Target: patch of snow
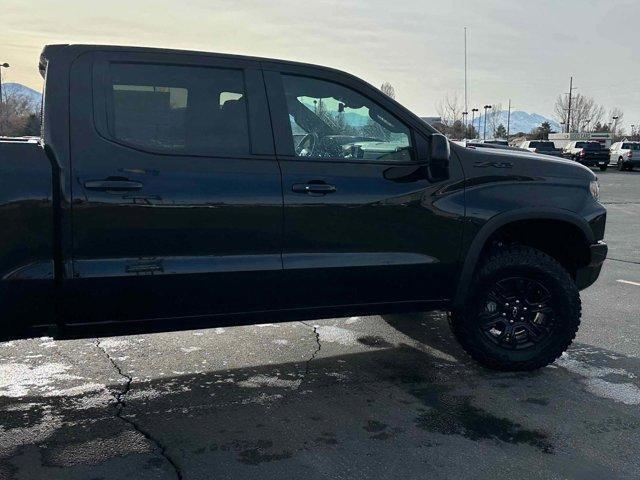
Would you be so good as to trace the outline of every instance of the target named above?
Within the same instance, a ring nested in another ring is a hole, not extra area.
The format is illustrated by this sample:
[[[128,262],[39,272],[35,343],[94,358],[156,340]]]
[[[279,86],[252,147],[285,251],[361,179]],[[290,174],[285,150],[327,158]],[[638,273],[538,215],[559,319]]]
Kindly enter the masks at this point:
[[[13,397],[22,397],[30,394],[33,390],[46,391],[55,391],[55,389],[50,385],[57,381],[64,381],[68,380],[79,379],[80,377],[65,373],[72,367],[58,363],[51,363],[35,366],[19,363],[11,363],[9,364],[0,365],[0,396]]]
[[[130,346],[131,344],[128,340],[114,339],[105,339],[100,341],[100,346],[106,349],[118,349]]]
[[[280,378],[276,376],[273,377],[265,375],[255,375],[245,380],[237,382],[237,385],[244,388],[256,388],[267,387],[286,388],[294,390],[298,388],[303,380],[289,380]]]
[[[620,368],[601,367],[590,365],[588,363],[572,358],[566,351],[561,357],[556,360],[556,364],[572,372],[585,377],[594,378],[602,377],[607,375],[614,374],[626,376],[630,378],[635,378],[635,374],[632,373]]]
[[[629,383],[612,383],[599,378],[592,378],[586,382],[588,391],[598,396],[611,399],[615,401],[623,403],[627,405],[640,405],[640,388],[633,384]]]
[[[153,389],[146,389],[142,390],[133,390],[128,393],[127,397],[131,400],[150,400],[158,398],[162,396],[163,392]]]
[[[180,350],[185,353],[189,353],[201,350],[201,349],[202,348],[193,346],[191,347],[181,347]]]
[[[49,391],[44,394],[45,397],[62,396],[74,396],[83,395],[89,393],[98,392],[106,389],[106,385],[94,383],[88,383],[81,385],[58,390],[58,389]]]
[[[561,367],[573,373],[581,376],[588,391],[595,395],[606,399],[610,399],[628,405],[640,405],[640,388],[631,383],[616,383],[607,381],[602,378],[608,375],[618,375],[625,376],[629,378],[636,378],[636,375],[621,368],[615,368],[594,366],[582,361],[573,358],[566,352],[554,362]]]
[[[350,330],[334,326],[316,326],[316,331],[320,337],[320,342],[336,343],[347,346],[356,345],[358,335],[354,332]]]

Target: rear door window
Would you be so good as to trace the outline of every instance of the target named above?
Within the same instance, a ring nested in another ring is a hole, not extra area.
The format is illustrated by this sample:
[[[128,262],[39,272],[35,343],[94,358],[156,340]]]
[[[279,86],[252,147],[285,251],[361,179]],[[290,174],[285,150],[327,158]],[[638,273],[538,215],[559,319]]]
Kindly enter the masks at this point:
[[[109,134],[115,141],[143,150],[190,155],[245,155],[250,153],[249,133],[243,72],[235,69],[126,63],[111,63],[109,67],[109,80],[107,88],[107,119]]]
[[[539,150],[554,150],[555,146],[553,142],[533,141],[529,144],[531,148],[535,148]]]
[[[626,143],[622,145],[622,149],[623,149],[636,150],[634,151],[640,150],[640,144],[638,143]]]

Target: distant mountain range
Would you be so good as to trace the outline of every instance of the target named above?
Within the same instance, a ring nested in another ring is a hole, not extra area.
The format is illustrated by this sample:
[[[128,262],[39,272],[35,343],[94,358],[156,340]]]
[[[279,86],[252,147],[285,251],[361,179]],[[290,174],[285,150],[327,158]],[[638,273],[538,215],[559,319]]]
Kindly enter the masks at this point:
[[[520,132],[529,133],[540,125],[545,122],[549,123],[552,131],[561,132],[561,127],[556,121],[535,113],[529,113],[522,111],[511,111],[509,134],[514,134]],[[508,111],[502,111],[496,124],[503,124],[505,128],[507,128],[508,116]],[[484,116],[474,119],[474,126],[478,129],[482,130],[484,127]],[[488,120],[491,124],[491,119]]]

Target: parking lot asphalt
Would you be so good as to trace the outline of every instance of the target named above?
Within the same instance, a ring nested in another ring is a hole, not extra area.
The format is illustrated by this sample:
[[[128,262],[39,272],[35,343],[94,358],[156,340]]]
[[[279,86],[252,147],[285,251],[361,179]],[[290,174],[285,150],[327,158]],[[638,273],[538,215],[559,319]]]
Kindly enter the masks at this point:
[[[640,172],[599,171],[603,202],[609,210],[606,240],[611,250],[598,283],[583,292],[583,323],[573,347],[553,365],[533,373],[497,373],[479,367],[461,351],[449,332],[444,313],[365,317],[271,324],[266,317],[262,325],[133,336],[57,341],[45,338],[0,343],[0,479],[285,479],[594,478],[639,478],[640,467]]]

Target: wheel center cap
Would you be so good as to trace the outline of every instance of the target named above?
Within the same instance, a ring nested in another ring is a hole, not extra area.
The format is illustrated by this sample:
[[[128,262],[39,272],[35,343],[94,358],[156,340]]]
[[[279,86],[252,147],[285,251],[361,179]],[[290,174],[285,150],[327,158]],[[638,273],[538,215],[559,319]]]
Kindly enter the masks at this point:
[[[513,318],[516,318],[518,316],[519,312],[519,308],[516,306],[514,306],[511,313]]]

